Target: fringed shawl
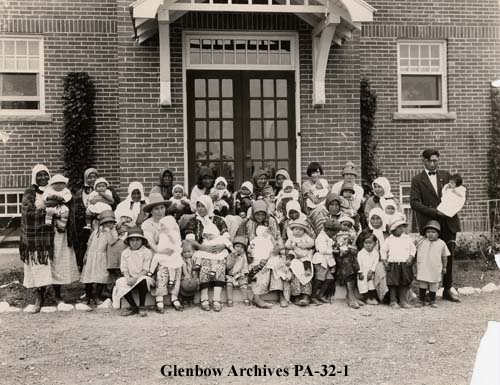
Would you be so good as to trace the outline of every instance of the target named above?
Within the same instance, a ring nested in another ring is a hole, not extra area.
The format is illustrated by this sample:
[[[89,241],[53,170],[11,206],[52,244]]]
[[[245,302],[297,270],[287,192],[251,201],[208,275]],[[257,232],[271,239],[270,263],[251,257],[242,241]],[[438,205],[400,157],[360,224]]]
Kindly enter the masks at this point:
[[[47,264],[48,260],[52,260],[54,255],[54,230],[52,226],[45,224],[45,219],[46,213],[45,209],[36,209],[35,205],[36,195],[42,193],[35,184],[24,191],[22,206],[21,231],[19,250],[21,259],[24,263],[39,264]]]

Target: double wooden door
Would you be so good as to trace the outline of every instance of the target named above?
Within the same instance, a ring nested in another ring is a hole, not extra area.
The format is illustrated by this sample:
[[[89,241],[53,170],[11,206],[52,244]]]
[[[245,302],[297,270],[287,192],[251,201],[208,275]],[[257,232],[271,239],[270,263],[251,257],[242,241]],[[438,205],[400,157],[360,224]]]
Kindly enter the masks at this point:
[[[240,187],[241,183],[250,179],[256,168],[265,168],[272,182],[278,168],[286,168],[294,179],[296,146],[295,111],[295,90],[294,71],[229,71],[188,70],[187,75],[188,153],[190,187],[195,184],[201,167],[208,167],[213,170],[215,176],[224,176],[228,181],[231,189]]]

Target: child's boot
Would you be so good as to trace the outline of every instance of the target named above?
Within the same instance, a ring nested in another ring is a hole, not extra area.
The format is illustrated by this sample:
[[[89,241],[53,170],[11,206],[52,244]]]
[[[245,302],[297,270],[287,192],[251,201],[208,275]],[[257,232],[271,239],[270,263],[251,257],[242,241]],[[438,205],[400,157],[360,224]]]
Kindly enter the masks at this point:
[[[420,288],[419,289],[419,298],[417,304],[414,306],[418,308],[425,306],[426,289]]]
[[[408,287],[400,286],[399,291],[400,302],[400,306],[405,309],[410,309],[414,307],[412,305],[408,303],[408,296],[410,288]]]
[[[346,299],[348,306],[355,309],[359,309],[360,306],[358,302],[355,297],[354,290],[354,282],[352,281],[348,281],[346,285],[347,291]]]
[[[395,309],[399,309],[400,307],[399,303],[398,305],[397,292],[397,287],[395,286],[389,286],[390,298],[390,304],[391,308]]]
[[[228,284],[227,283],[226,288],[227,306],[229,307],[233,307],[233,288],[232,284]]]
[[[436,302],[436,292],[429,291],[430,302],[430,306],[433,308],[437,308],[438,306]]]
[[[38,313],[41,311],[41,307],[43,306],[44,301],[45,287],[38,287],[40,288],[36,288],[36,298],[33,310],[33,313]]]
[[[156,311],[160,314],[164,314],[165,310],[163,300],[163,296],[158,296],[160,297],[156,297]]]
[[[264,301],[260,296],[261,295],[254,295],[253,301],[256,306],[260,308],[267,309],[271,308],[272,306],[273,305],[269,303]]]

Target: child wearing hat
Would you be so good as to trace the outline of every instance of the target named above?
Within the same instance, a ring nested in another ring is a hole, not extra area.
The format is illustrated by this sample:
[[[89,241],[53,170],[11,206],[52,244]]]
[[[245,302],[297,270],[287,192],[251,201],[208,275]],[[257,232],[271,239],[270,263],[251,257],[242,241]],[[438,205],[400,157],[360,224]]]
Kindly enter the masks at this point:
[[[413,278],[412,266],[416,251],[415,245],[410,237],[405,232],[408,226],[404,214],[398,212],[392,216],[392,221],[389,225],[391,234],[385,241],[380,251],[381,259],[387,272],[386,279],[390,295],[390,306],[396,309],[402,307],[406,309],[413,307],[407,301],[411,283]],[[398,294],[399,296],[399,305],[398,302]]]
[[[288,224],[292,231],[292,236],[288,238],[285,244],[285,248],[287,253],[287,259],[291,260],[290,269],[292,271],[291,288],[291,294],[295,299],[295,303],[300,306],[307,306],[310,301],[310,296],[312,293],[312,286],[311,281],[313,277],[312,262],[312,258],[314,251],[314,241],[307,233],[309,228],[306,222],[300,218]],[[312,301],[317,305],[322,303],[316,300]]]
[[[248,214],[248,210],[252,207],[253,202],[255,198],[253,194],[253,184],[247,180],[246,182],[242,183],[241,188],[235,195],[235,214],[243,218],[246,218]]]
[[[247,241],[246,237],[238,236],[233,239],[233,245],[234,251],[229,254],[227,258],[226,269],[226,287],[227,307],[233,307],[233,288],[239,288],[243,298],[245,305],[249,306],[250,302],[248,298],[248,294],[247,290],[248,286],[248,278],[249,270],[247,257],[246,253]]]
[[[121,254],[120,269],[124,277],[117,279],[113,294],[113,308],[120,308],[120,299],[125,297],[131,308],[122,312],[122,316],[127,316],[137,314],[142,317],[148,315],[144,309],[145,301],[147,292],[154,286],[154,280],[147,274],[152,258],[152,254],[142,230],[137,227],[130,228],[124,242],[127,247]],[[132,294],[137,291],[139,298],[139,305],[138,307]]]
[[[327,219],[322,229],[315,240],[315,246],[316,252],[314,253],[312,261],[314,269],[314,276],[312,286],[312,297],[311,299],[315,304],[317,300],[322,303],[329,303],[330,301],[327,297],[328,293],[334,288],[334,275],[336,268],[336,262],[333,253],[334,248],[336,248],[335,236],[342,228],[338,222],[331,219]]]
[[[109,273],[107,267],[107,251],[109,246],[115,244],[119,238],[114,227],[116,222],[113,211],[108,210],[102,212],[99,216],[99,225],[91,234],[88,243],[88,247],[84,259],[84,264],[81,276],[80,281],[85,284],[86,300],[86,304],[101,304],[104,299],[102,294],[105,286],[109,280]],[[94,283],[96,289],[94,293]]]
[[[450,255],[447,245],[443,240],[439,239],[440,227],[439,221],[431,220],[424,226],[425,238],[417,244],[417,278],[419,289],[419,300],[416,307],[422,307],[425,303],[426,292],[429,291],[430,303],[431,307],[436,308],[436,294],[439,283],[442,279],[442,275],[446,273],[447,259]]]
[[[282,189],[280,190],[276,199],[276,205],[277,211],[276,209],[277,214],[280,218],[285,216],[286,206],[290,201],[297,201],[298,203],[299,197],[299,193],[294,187],[294,183],[290,180],[285,180],[282,185]]]
[[[177,221],[182,215],[191,213],[190,207],[191,203],[189,199],[185,195],[184,188],[181,184],[176,184],[172,189],[172,197],[168,200],[172,202],[171,208],[175,211],[175,214]]]
[[[214,214],[220,216],[224,217],[229,214],[232,207],[232,198],[231,194],[227,188],[228,184],[224,177],[219,177],[215,180],[214,187],[210,190],[210,194],[217,193],[218,198],[213,202],[214,206]]]
[[[64,232],[66,228],[70,211],[67,205],[72,198],[72,192],[66,187],[69,179],[60,174],[56,174],[49,180],[49,184],[43,193],[42,197],[47,208],[46,212],[45,223],[48,225],[54,225],[58,232]],[[57,219],[53,221],[55,215]]]
[[[106,179],[101,177],[96,180],[94,184],[94,189],[89,195],[88,200],[89,204],[87,208],[87,225],[90,229],[95,218],[101,213],[108,210],[112,210],[112,206],[114,202],[113,194],[108,188],[109,184]]]

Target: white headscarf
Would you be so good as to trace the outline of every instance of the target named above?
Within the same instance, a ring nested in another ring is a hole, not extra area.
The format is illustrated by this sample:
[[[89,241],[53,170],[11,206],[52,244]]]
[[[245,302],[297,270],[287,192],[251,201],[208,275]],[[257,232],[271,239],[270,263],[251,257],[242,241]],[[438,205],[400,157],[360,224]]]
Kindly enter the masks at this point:
[[[124,213],[127,215],[132,214],[131,218],[135,223],[141,211],[141,201],[144,201],[147,205],[149,202],[148,198],[145,195],[143,185],[139,182],[131,182],[128,187],[128,195],[126,199],[118,204],[115,213],[116,218],[120,217],[119,213]],[[132,193],[137,189],[140,193],[141,197],[139,202],[134,202],[132,199]]]
[[[382,197],[378,197],[380,198],[380,204],[383,209],[385,209],[385,201],[390,198],[393,198],[393,194],[391,192],[391,188],[390,183],[388,179],[384,177],[377,177],[372,183],[372,187],[373,187],[375,183],[382,187],[384,191],[384,195]]]
[[[222,182],[224,184],[224,188],[227,188],[228,182],[227,184],[227,180],[223,177],[219,177],[215,180],[214,184],[214,188],[217,189],[217,185]]]
[[[172,191],[172,196],[174,192],[174,191],[179,188],[182,190],[182,194],[184,194],[184,187],[182,185],[178,184],[177,184],[173,186]]]
[[[386,230],[387,221],[385,212],[380,208],[376,207],[371,210],[369,214],[368,224],[369,228],[373,231],[373,234],[377,237],[379,244],[381,248],[383,244],[385,239],[384,232],[385,228]],[[381,227],[377,229],[373,228],[372,223],[371,225],[371,220],[373,216],[377,216],[381,218],[382,223]]]
[[[45,165],[39,164],[38,164],[34,166],[32,170],[31,183],[32,185],[36,185],[41,191],[44,191],[47,186],[38,186],[36,180],[36,176],[39,172],[44,171],[48,173],[49,178],[51,177],[50,173],[48,169]]]
[[[299,212],[299,219],[304,219],[307,217],[306,216],[301,210],[300,205],[297,201],[293,200],[290,200],[286,205],[286,216],[289,220],[290,219],[289,212],[293,210]]]
[[[198,197],[196,201],[196,203],[200,203],[201,204],[206,208],[207,212],[206,216],[201,217],[197,211],[196,213],[196,218],[205,226],[209,226],[212,222],[211,218],[212,219],[214,215],[214,208],[212,200],[208,195],[203,195],[199,197]]]
[[[247,181],[243,183],[242,182],[241,188],[245,187],[251,192],[249,193],[253,193],[253,184],[251,182]]]

